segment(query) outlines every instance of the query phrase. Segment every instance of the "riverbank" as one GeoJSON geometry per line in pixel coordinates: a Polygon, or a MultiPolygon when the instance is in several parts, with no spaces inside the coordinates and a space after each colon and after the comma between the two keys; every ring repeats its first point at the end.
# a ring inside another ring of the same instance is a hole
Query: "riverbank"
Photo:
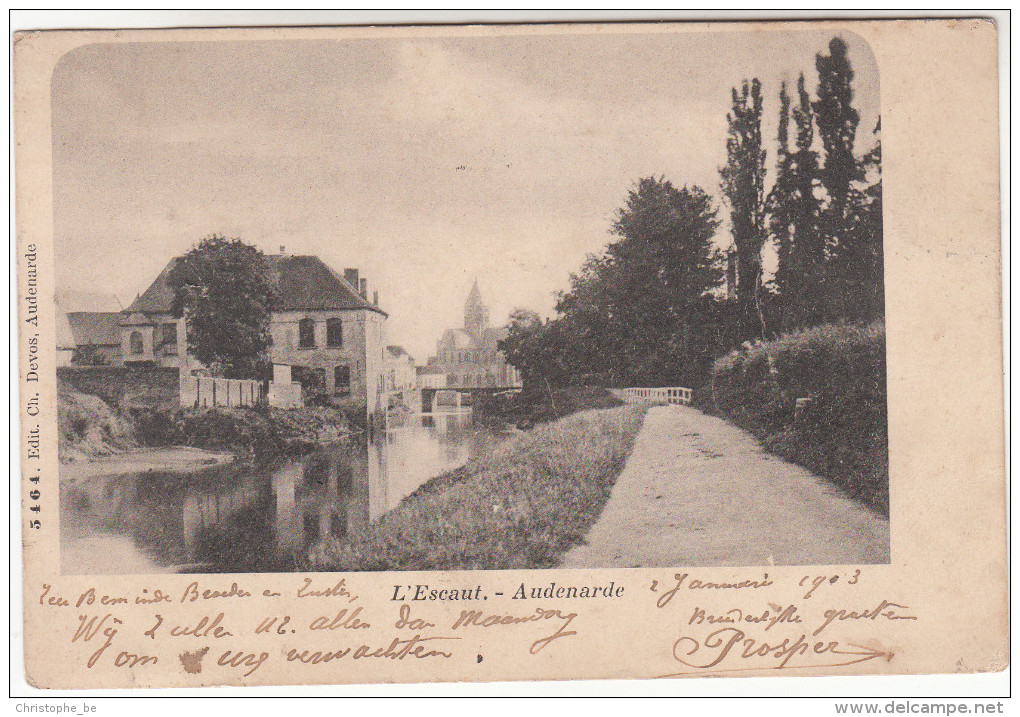
{"type": "Polygon", "coordinates": [[[613,408],[623,405],[622,401],[606,388],[594,386],[573,386],[560,388],[547,387],[542,390],[476,396],[473,408],[476,419],[487,424],[503,422],[524,429],[588,410],[613,408]]]}
{"type": "MultiPolygon", "coordinates": [[[[183,409],[173,404],[149,407],[126,406],[109,403],[100,396],[81,393],[68,384],[58,381],[58,400],[59,456],[64,466],[91,463],[109,468],[117,461],[129,463],[133,460],[122,456],[138,454],[139,449],[179,449],[177,454],[151,453],[167,457],[166,470],[175,471],[182,457],[187,458],[186,449],[199,449],[261,460],[278,456],[304,453],[324,443],[334,442],[362,429],[350,412],[335,408],[317,407],[289,410],[262,407],[254,408],[183,409]]],[[[142,462],[156,464],[146,457],[142,462]]]]}
{"type": "Polygon", "coordinates": [[[641,407],[626,406],[610,409],[583,411],[515,436],[497,447],[491,454],[425,484],[360,535],[349,535],[328,544],[322,552],[310,558],[308,570],[361,571],[398,570],[519,569],[554,567],[566,551],[580,542],[598,518],[631,451],[645,412],[641,407]]]}
{"type": "Polygon", "coordinates": [[[359,430],[344,410],[324,407],[310,407],[289,410],[259,407],[255,408],[228,408],[133,411],[131,417],[140,443],[147,446],[187,446],[228,452],[261,460],[281,455],[292,455],[305,453],[324,443],[332,443],[359,430]]]}
{"type": "Polygon", "coordinates": [[[60,469],[60,480],[72,482],[83,481],[100,476],[130,473],[158,472],[165,473],[191,473],[228,464],[235,460],[234,454],[181,446],[162,448],[146,448],[130,449],[120,453],[86,459],[63,464],[60,469]]]}

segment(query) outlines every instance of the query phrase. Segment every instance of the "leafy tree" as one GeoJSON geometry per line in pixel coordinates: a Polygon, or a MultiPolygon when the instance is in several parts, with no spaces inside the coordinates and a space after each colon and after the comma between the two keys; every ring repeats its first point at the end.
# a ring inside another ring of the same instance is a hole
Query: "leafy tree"
{"type": "Polygon", "coordinates": [[[626,205],[618,211],[611,231],[620,239],[609,244],[603,255],[590,257],[580,272],[571,277],[571,290],[560,296],[557,307],[563,344],[571,347],[565,367],[581,375],[599,375],[604,383],[672,383],[699,370],[702,343],[698,339],[697,313],[707,294],[719,285],[722,273],[712,239],[719,224],[711,197],[698,187],[677,188],[664,178],[642,178],[628,195],[626,205]]]}
{"type": "Polygon", "coordinates": [[[668,306],[668,310],[674,318],[694,301],[718,285],[722,276],[712,239],[719,224],[711,197],[698,186],[677,188],[663,178],[643,178],[629,193],[626,206],[618,211],[612,231],[623,240],[609,244],[606,255],[618,265],[647,268],[659,281],[650,282],[644,289],[656,291],[668,306]]]}
{"type": "Polygon", "coordinates": [[[275,281],[270,267],[262,252],[238,239],[229,239],[214,233],[203,240],[176,263],[167,279],[174,291],[173,312],[176,317],[186,317],[188,350],[215,374],[231,378],[253,378],[263,376],[269,366],[268,350],[271,343],[270,318],[276,296],[275,281]]]}
{"type": "Polygon", "coordinates": [[[509,362],[521,371],[526,391],[545,390],[544,382],[556,385],[579,383],[662,385],[696,381],[716,353],[716,323],[712,309],[718,302],[712,294],[723,275],[712,240],[718,225],[711,197],[698,187],[677,188],[661,177],[641,179],[629,193],[626,205],[618,211],[611,230],[618,239],[610,243],[602,255],[590,255],[577,274],[572,275],[570,290],[558,296],[556,319],[544,323],[532,312],[515,310],[508,327],[508,337],[500,344],[509,362]]]}
{"type": "Polygon", "coordinates": [[[517,368],[520,374],[525,390],[533,390],[537,381],[549,371],[549,367],[542,340],[545,333],[545,326],[537,313],[529,310],[517,308],[511,313],[507,327],[507,336],[499,342],[498,346],[506,358],[507,362],[517,368]]]}
{"type": "Polygon", "coordinates": [[[756,78],[749,83],[745,80],[739,93],[735,87],[732,91],[732,110],[727,116],[729,131],[727,142],[727,163],[721,170],[722,189],[730,207],[730,225],[737,258],[737,293],[739,333],[744,338],[765,334],[762,288],[762,265],[761,252],[766,238],[764,188],[766,150],[762,146],[761,128],[762,100],[760,81],[756,78]]]}

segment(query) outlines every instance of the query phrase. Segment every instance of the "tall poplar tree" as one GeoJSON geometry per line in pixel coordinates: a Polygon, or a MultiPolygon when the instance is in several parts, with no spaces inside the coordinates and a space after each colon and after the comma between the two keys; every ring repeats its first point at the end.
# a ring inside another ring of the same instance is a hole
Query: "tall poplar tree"
{"type": "Polygon", "coordinates": [[[802,72],[797,81],[798,102],[793,107],[792,114],[796,129],[796,148],[791,161],[793,196],[790,212],[794,238],[792,263],[798,274],[797,294],[789,318],[787,329],[815,325],[824,322],[826,310],[826,240],[820,226],[821,201],[818,196],[820,167],[818,154],[814,148],[814,122],[811,100],[805,85],[805,78],[802,72]]]}
{"type": "Polygon", "coordinates": [[[829,42],[829,54],[816,54],[816,67],[819,77],[817,96],[813,107],[825,156],[819,176],[828,198],[821,219],[821,229],[826,239],[828,258],[828,293],[831,318],[844,318],[855,303],[852,296],[862,278],[856,275],[861,271],[859,247],[854,246],[853,182],[863,179],[863,169],[854,154],[854,144],[860,114],[852,107],[853,97],[852,81],[854,74],[850,64],[846,42],[836,36],[829,42]]]}
{"type": "Polygon", "coordinates": [[[779,96],[780,107],[778,120],[776,178],[766,202],[770,238],[775,244],[778,262],[774,280],[778,291],[781,314],[780,324],[785,328],[789,327],[791,317],[800,298],[799,284],[800,274],[796,267],[794,208],[796,191],[795,180],[795,159],[789,145],[790,101],[785,80],[781,85],[779,96]]]}
{"type": "MultiPolygon", "coordinates": [[[[829,56],[819,53],[816,57],[816,67],[819,77],[817,96],[813,107],[824,152],[824,157],[820,177],[828,196],[827,213],[831,213],[836,221],[845,221],[848,207],[852,181],[862,178],[861,168],[854,154],[854,146],[859,114],[852,106],[853,92],[851,84],[854,76],[847,53],[847,46],[842,39],[835,37],[829,43],[829,56]]],[[[837,224],[834,229],[843,228],[837,224]]]]}
{"type": "Polygon", "coordinates": [[[745,80],[740,91],[732,88],[732,111],[728,113],[729,135],[727,141],[727,164],[720,170],[722,189],[730,208],[730,224],[737,260],[738,336],[745,340],[758,336],[763,338],[766,333],[763,306],[761,251],[766,238],[764,188],[766,150],[762,146],[761,126],[762,106],[761,83],[756,77],[749,83],[745,80]]]}
{"type": "Polygon", "coordinates": [[[879,119],[874,130],[875,146],[862,159],[862,168],[864,172],[863,187],[852,194],[850,214],[853,221],[851,252],[845,258],[853,272],[850,278],[854,280],[853,291],[848,293],[848,315],[856,319],[870,320],[884,316],[883,227],[881,161],[881,120],[879,119]]]}

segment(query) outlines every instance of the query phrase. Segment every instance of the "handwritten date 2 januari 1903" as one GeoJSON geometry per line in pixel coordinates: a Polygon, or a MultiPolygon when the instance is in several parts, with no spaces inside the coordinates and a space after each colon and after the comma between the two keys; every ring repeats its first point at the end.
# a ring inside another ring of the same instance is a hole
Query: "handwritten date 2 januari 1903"
{"type": "MultiPolygon", "coordinates": [[[[890,662],[895,653],[874,639],[860,639],[853,642],[842,639],[818,638],[832,623],[869,623],[918,620],[908,605],[884,599],[870,605],[851,608],[820,603],[815,592],[822,586],[840,583],[856,585],[862,572],[857,568],[847,576],[839,575],[803,576],[797,588],[806,588],[800,604],[780,605],[767,600],[764,593],[752,601],[764,603],[761,608],[735,607],[708,609],[677,600],[682,610],[690,609],[680,634],[672,644],[672,659],[691,669],[662,676],[672,676],[702,671],[723,672],[820,667],[841,667],[883,658],[890,662]]],[[[776,583],[766,573],[760,578],[729,582],[702,581],[685,573],[676,573],[667,589],[661,592],[658,581],[653,581],[650,590],[658,594],[657,607],[666,608],[681,591],[690,596],[720,591],[743,596],[755,593],[776,583]]]]}

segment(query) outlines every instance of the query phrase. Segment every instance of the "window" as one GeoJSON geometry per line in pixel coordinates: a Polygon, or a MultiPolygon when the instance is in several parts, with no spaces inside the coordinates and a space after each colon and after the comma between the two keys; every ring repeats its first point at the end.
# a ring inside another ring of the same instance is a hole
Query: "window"
{"type": "Polygon", "coordinates": [[[131,333],[129,339],[130,349],[130,353],[136,355],[144,354],[144,346],[142,334],[141,332],[136,330],[131,333]]]}
{"type": "Polygon", "coordinates": [[[296,365],[292,367],[292,379],[301,385],[306,395],[320,394],[326,392],[326,369],[300,366],[296,365]]]}
{"type": "Polygon", "coordinates": [[[337,348],[342,347],[343,343],[343,329],[342,320],[338,318],[329,318],[326,323],[327,335],[326,340],[327,346],[337,348]]]}
{"type": "Polygon", "coordinates": [[[177,355],[177,323],[167,323],[163,325],[163,332],[162,341],[164,348],[166,355],[177,355]]]}
{"type": "Polygon", "coordinates": [[[340,365],[335,367],[334,371],[335,387],[335,392],[341,394],[345,395],[350,393],[350,367],[346,365],[340,365]]]}
{"type": "Polygon", "coordinates": [[[315,323],[313,319],[309,318],[299,320],[299,348],[315,348],[315,323]]]}

